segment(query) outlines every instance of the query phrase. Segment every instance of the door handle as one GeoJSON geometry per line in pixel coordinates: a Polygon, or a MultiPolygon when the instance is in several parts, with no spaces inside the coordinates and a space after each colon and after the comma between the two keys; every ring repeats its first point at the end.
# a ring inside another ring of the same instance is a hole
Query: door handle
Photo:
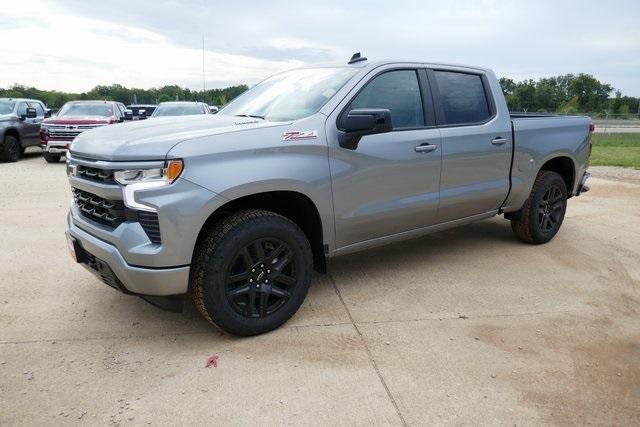
{"type": "Polygon", "coordinates": [[[490,142],[494,145],[501,145],[505,144],[508,140],[506,138],[500,137],[496,137],[490,142]]]}
{"type": "Polygon", "coordinates": [[[431,152],[437,149],[437,145],[426,143],[424,143],[419,145],[414,148],[415,152],[422,153],[431,152]]]}

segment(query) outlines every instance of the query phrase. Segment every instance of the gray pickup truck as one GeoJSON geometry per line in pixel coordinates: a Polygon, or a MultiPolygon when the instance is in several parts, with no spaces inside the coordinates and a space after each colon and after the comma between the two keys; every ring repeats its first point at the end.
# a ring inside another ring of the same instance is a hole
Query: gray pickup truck
{"type": "Polygon", "coordinates": [[[72,256],[110,286],[168,309],[178,309],[185,294],[189,294],[206,320],[233,334],[252,335],[273,330],[288,320],[301,306],[310,285],[313,269],[325,271],[325,259],[503,214],[510,222],[517,238],[534,245],[552,240],[562,224],[568,199],[585,191],[593,125],[588,117],[510,116],[496,76],[488,69],[421,62],[373,62],[354,56],[348,64],[297,69],[272,76],[244,93],[215,115],[153,119],[85,131],[71,145],[67,168],[73,194],[68,221],[67,239],[72,256]]]}
{"type": "Polygon", "coordinates": [[[29,146],[40,146],[40,127],[43,120],[49,116],[49,111],[41,101],[33,99],[15,98],[0,98],[0,161],[5,162],[16,162],[29,146]]]}

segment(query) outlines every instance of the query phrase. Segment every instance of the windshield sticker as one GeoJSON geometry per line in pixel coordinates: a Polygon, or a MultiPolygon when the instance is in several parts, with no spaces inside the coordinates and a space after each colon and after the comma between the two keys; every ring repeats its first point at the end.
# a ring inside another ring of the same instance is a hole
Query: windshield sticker
{"type": "Polygon", "coordinates": [[[318,130],[312,130],[310,131],[294,131],[284,132],[282,138],[283,141],[306,140],[307,139],[316,139],[318,136],[318,130]]]}

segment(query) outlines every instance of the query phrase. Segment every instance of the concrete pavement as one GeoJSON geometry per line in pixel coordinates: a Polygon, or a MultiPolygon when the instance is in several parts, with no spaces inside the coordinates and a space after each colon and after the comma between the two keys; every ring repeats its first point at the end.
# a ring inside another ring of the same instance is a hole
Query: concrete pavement
{"type": "Polygon", "coordinates": [[[138,299],[116,293],[69,259],[62,234],[70,194],[62,164],[49,166],[36,154],[15,164],[0,164],[4,178],[0,193],[0,230],[5,247],[0,252],[0,425],[145,424],[309,425],[544,424],[637,424],[640,417],[640,184],[592,178],[590,192],[569,202],[567,218],[559,235],[547,245],[529,246],[514,240],[507,221],[498,218],[415,240],[332,260],[328,275],[317,275],[302,309],[285,327],[263,336],[241,339],[226,336],[211,328],[190,305],[183,314],[165,313],[138,299]],[[203,368],[212,353],[219,355],[218,368],[203,368]]]}

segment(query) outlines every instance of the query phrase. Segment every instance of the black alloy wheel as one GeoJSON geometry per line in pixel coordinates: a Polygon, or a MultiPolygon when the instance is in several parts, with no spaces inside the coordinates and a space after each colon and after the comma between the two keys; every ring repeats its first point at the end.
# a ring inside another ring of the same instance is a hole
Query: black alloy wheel
{"type": "Polygon", "coordinates": [[[298,280],[295,260],[291,248],[281,240],[274,238],[262,238],[254,241],[240,250],[235,256],[227,272],[225,281],[227,301],[239,315],[250,318],[259,318],[271,315],[283,307],[290,298],[293,290],[298,280]]]}
{"type": "Polygon", "coordinates": [[[562,192],[558,186],[554,185],[547,188],[538,206],[538,225],[543,233],[548,233],[553,232],[561,220],[561,216],[564,211],[565,200],[562,192]]]}

